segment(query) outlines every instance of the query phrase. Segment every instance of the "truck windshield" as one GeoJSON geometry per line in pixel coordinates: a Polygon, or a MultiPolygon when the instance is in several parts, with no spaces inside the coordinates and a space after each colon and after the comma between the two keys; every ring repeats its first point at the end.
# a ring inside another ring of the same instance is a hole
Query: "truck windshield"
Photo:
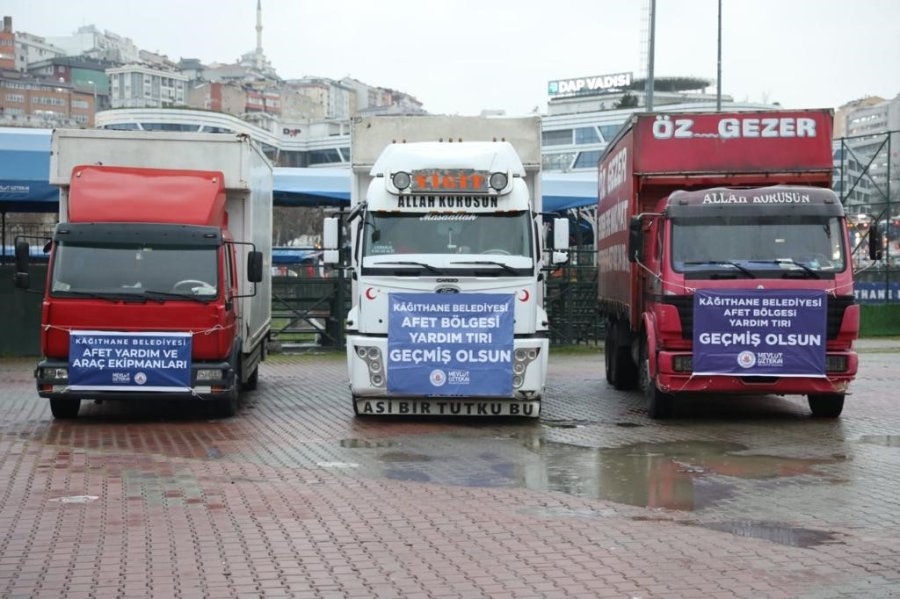
{"type": "Polygon", "coordinates": [[[102,297],[106,295],[121,297],[132,295],[152,299],[175,299],[179,296],[212,299],[217,295],[218,286],[217,265],[217,250],[216,246],[168,245],[139,243],[127,244],[119,243],[107,244],[59,241],[56,248],[51,280],[51,294],[55,296],[91,296],[102,297]]]}
{"type": "Polygon", "coordinates": [[[776,270],[813,278],[844,270],[846,261],[843,239],[844,235],[840,218],[808,216],[786,218],[762,217],[720,217],[715,218],[677,219],[672,221],[672,266],[678,272],[717,271],[729,271],[738,276],[748,272],[753,273],[776,270]]]}
{"type": "Polygon", "coordinates": [[[524,211],[505,214],[404,214],[377,212],[367,212],[363,225],[363,256],[403,254],[458,254],[533,257],[531,237],[532,226],[529,213],[524,211]]]}

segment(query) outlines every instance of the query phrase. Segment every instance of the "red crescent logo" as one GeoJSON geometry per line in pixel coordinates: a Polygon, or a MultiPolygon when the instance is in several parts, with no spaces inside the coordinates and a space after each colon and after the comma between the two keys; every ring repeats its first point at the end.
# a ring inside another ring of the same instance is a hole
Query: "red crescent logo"
{"type": "Polygon", "coordinates": [[[523,297],[519,299],[521,300],[519,301],[526,302],[530,299],[530,294],[528,290],[522,289],[523,297]]]}
{"type": "Polygon", "coordinates": [[[368,288],[365,292],[365,296],[370,300],[374,300],[375,298],[374,289],[372,288],[368,288]]]}

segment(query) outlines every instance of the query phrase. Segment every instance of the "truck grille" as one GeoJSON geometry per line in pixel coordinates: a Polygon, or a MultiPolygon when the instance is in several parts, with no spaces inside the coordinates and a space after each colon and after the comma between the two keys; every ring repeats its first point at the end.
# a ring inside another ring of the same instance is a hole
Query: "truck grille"
{"type": "MultiPolygon", "coordinates": [[[[853,305],[855,300],[852,296],[841,296],[835,297],[827,296],[827,339],[831,340],[837,337],[847,306],[853,305]]],[[[682,329],[682,339],[693,339],[693,296],[664,296],[658,299],[662,303],[675,306],[678,312],[682,329]]]]}

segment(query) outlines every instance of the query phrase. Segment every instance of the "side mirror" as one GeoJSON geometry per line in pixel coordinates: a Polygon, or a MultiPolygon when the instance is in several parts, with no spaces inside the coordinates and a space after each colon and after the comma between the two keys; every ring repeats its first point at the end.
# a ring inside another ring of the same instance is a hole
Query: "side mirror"
{"type": "Polygon", "coordinates": [[[247,257],[247,277],[249,282],[258,283],[263,280],[263,256],[262,252],[256,251],[249,251],[247,257]]]}
{"type": "Polygon", "coordinates": [[[642,220],[639,216],[635,216],[630,220],[627,253],[629,262],[643,261],[643,231],[642,220]]]}
{"type": "Polygon", "coordinates": [[[339,219],[335,217],[324,218],[323,235],[323,263],[333,265],[340,263],[339,239],[339,219]]]}
{"type": "Polygon", "coordinates": [[[565,218],[555,218],[554,223],[553,250],[563,252],[569,249],[569,238],[570,234],[569,229],[569,220],[565,218]]]}
{"type": "Polygon", "coordinates": [[[877,226],[877,221],[870,224],[868,235],[868,249],[869,259],[873,261],[881,260],[883,256],[883,244],[882,235],[877,226]]]}
{"type": "Polygon", "coordinates": [[[15,287],[22,289],[28,289],[30,286],[29,261],[30,255],[30,247],[27,241],[17,241],[15,245],[15,261],[16,271],[13,278],[15,287]]]}

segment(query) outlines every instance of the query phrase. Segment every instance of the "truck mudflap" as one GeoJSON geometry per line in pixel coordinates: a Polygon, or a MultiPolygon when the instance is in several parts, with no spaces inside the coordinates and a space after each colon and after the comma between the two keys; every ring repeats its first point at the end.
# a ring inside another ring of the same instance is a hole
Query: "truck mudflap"
{"type": "Polygon", "coordinates": [[[41,398],[56,399],[85,399],[125,401],[132,400],[146,401],[151,400],[189,399],[198,400],[217,400],[232,392],[236,383],[235,373],[230,363],[226,361],[218,362],[196,362],[191,365],[191,388],[184,391],[158,391],[90,389],[70,389],[67,375],[68,365],[67,360],[45,359],[39,362],[34,372],[38,394],[41,398]],[[220,372],[217,379],[214,375],[215,371],[220,372]]]}
{"type": "Polygon", "coordinates": [[[356,415],[407,416],[470,416],[493,417],[505,416],[539,418],[541,409],[541,400],[519,400],[504,398],[467,398],[445,397],[421,398],[377,398],[355,397],[354,402],[354,411],[356,415]]]}

